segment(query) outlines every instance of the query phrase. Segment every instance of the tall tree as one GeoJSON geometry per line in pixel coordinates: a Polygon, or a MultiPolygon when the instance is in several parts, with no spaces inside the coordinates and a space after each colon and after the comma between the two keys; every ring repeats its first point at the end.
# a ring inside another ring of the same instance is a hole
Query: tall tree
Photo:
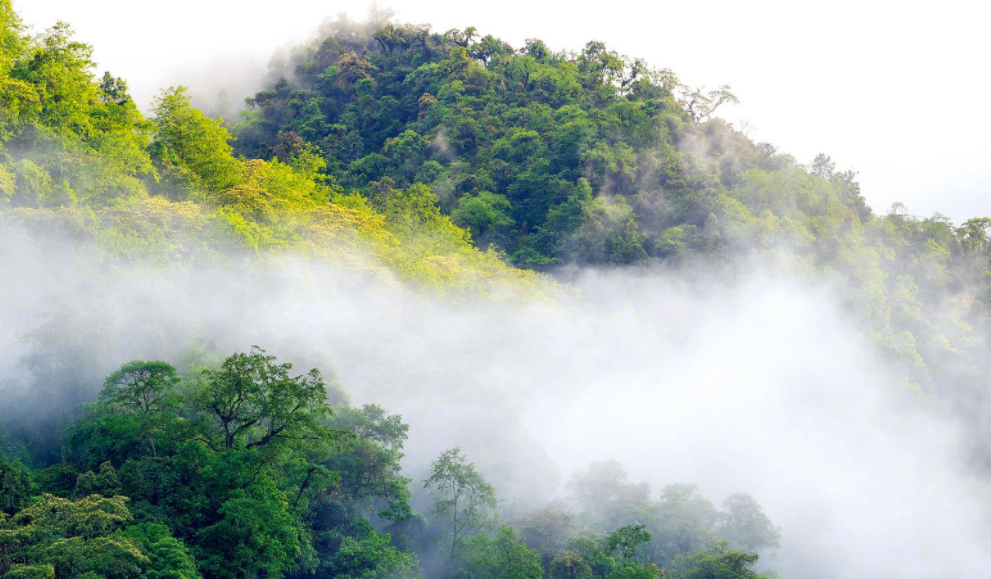
{"type": "Polygon", "coordinates": [[[429,489],[434,499],[433,515],[444,525],[451,562],[455,561],[459,547],[464,539],[489,523],[497,503],[494,489],[465,457],[458,447],[442,452],[439,458],[432,463],[430,476],[424,481],[424,487],[429,489]]]}

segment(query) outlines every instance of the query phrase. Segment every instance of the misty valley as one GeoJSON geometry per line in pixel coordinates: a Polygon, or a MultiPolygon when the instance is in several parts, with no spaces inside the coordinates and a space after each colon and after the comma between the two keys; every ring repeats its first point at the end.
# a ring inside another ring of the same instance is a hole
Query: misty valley
{"type": "Polygon", "coordinates": [[[756,142],[717,114],[738,103],[730,87],[689,87],[671,71],[591,41],[580,51],[555,50],[536,38],[516,47],[472,27],[441,32],[374,8],[362,23],[340,16],[274,59],[243,106],[225,93],[201,103],[190,86],[165,87],[147,112],[131,96],[126,79],[98,69],[92,51],[65,22],[37,32],[24,25],[11,0],[0,0],[0,579],[595,579],[984,578],[991,567],[991,355],[991,218],[915,217],[901,203],[884,212],[868,205],[855,174],[822,153],[806,164],[768,143],[756,142]]]}

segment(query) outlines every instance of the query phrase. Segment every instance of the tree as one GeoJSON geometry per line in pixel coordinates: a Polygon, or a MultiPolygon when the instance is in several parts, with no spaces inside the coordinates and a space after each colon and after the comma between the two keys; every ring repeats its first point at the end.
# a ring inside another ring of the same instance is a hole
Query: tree
{"type": "Polygon", "coordinates": [[[336,82],[340,89],[347,90],[353,88],[360,80],[370,78],[370,72],[376,68],[353,52],[342,54],[337,63],[336,82]]]}
{"type": "Polygon", "coordinates": [[[620,565],[607,575],[607,579],[658,579],[664,576],[663,572],[653,563],[648,563],[643,565],[633,564],[620,565]]]}
{"type": "Polygon", "coordinates": [[[775,549],[779,547],[781,532],[764,513],[758,502],[749,495],[741,493],[736,493],[727,498],[722,505],[726,512],[721,519],[719,526],[719,532],[721,537],[729,542],[733,547],[742,549],[747,552],[757,552],[767,549],[775,549]]]}
{"type": "Polygon", "coordinates": [[[196,567],[196,562],[183,542],[172,536],[165,525],[153,523],[143,523],[127,527],[123,532],[123,536],[135,542],[148,559],[140,579],[200,579],[200,575],[196,567]]]}
{"type": "MultiPolygon", "coordinates": [[[[76,478],[74,494],[111,497],[123,492],[132,498],[144,520],[167,522],[196,558],[196,566],[208,579],[241,579],[262,574],[277,578],[293,568],[312,570],[318,561],[311,543],[312,521],[307,519],[310,497],[321,496],[341,478],[324,466],[346,436],[325,424],[332,415],[322,375],[315,370],[300,376],[292,374],[292,364],[281,363],[257,347],[246,353],[235,353],[182,389],[175,368],[164,362],[129,362],[107,377],[98,403],[91,405],[70,436],[67,455],[78,464],[90,465],[104,457],[115,461],[119,469],[106,462],[95,472],[86,472],[76,478]]],[[[147,529],[148,556],[163,563],[157,574],[190,575],[174,542],[162,542],[156,529],[147,529]]]]}
{"type": "Polygon", "coordinates": [[[292,365],[288,363],[277,363],[275,356],[267,355],[263,349],[255,346],[247,353],[236,353],[225,359],[219,370],[204,370],[191,400],[206,422],[214,427],[219,437],[214,448],[247,449],[284,442],[323,442],[335,434],[322,423],[331,415],[325,384],[319,371],[314,369],[305,375],[291,376],[292,365]]]}
{"type": "Polygon", "coordinates": [[[679,556],[671,566],[672,574],[675,579],[765,579],[754,570],[758,555],[728,549],[725,543],[719,543],[705,550],[701,550],[691,554],[679,556]]]}
{"type": "Polygon", "coordinates": [[[19,75],[39,90],[40,113],[38,121],[53,131],[60,144],[60,148],[64,148],[73,140],[93,136],[92,117],[88,114],[98,100],[97,87],[94,83],[91,70],[93,66],[91,45],[72,40],[73,31],[66,22],[58,22],[41,37],[40,45],[19,75]]]}
{"type": "Polygon", "coordinates": [[[581,535],[570,539],[565,552],[569,554],[563,557],[556,567],[559,572],[566,575],[574,573],[578,576],[583,576],[586,567],[592,576],[601,577],[607,576],[616,568],[618,563],[612,555],[606,551],[605,546],[600,540],[586,535],[581,535]]]}
{"type": "Polygon", "coordinates": [[[10,0],[0,0],[0,148],[2,148],[2,142],[8,140],[21,130],[29,118],[33,117],[37,109],[39,96],[31,84],[21,79],[13,78],[10,74],[25,55],[28,42],[25,37],[23,25],[19,16],[14,10],[10,0]]]}
{"type": "Polygon", "coordinates": [[[398,415],[390,415],[378,405],[366,405],[359,409],[347,407],[338,408],[328,422],[329,426],[341,432],[349,432],[353,437],[351,443],[330,458],[325,464],[326,469],[339,474],[340,478],[336,494],[353,517],[377,515],[395,522],[405,520],[413,515],[409,501],[408,478],[402,476],[400,462],[404,456],[402,450],[409,428],[398,415]]]}
{"type": "Polygon", "coordinates": [[[454,223],[469,230],[474,240],[481,248],[491,243],[497,243],[501,246],[505,245],[508,240],[506,236],[510,227],[515,223],[508,213],[511,206],[505,196],[483,191],[475,195],[461,198],[457,209],[451,213],[451,218],[454,223]]]}
{"type": "Polygon", "coordinates": [[[0,518],[4,514],[11,515],[26,506],[32,494],[32,480],[30,471],[19,461],[7,459],[0,453],[0,518]]]}
{"type": "Polygon", "coordinates": [[[483,534],[466,540],[464,559],[468,575],[474,579],[541,579],[544,575],[538,551],[528,548],[513,527],[501,526],[493,539],[483,534]]]}
{"type": "Polygon", "coordinates": [[[639,517],[639,511],[648,504],[650,488],[646,483],[628,483],[628,474],[618,461],[610,460],[591,463],[586,470],[576,473],[569,482],[567,486],[583,509],[582,518],[597,528],[604,530],[634,523],[639,517]]]}
{"type": "Polygon", "coordinates": [[[406,238],[415,239],[423,234],[432,226],[443,219],[437,206],[437,196],[425,185],[418,183],[403,190],[394,190],[388,200],[386,206],[386,215],[390,222],[394,224],[399,233],[406,238]]]}
{"type": "MultiPolygon", "coordinates": [[[[285,492],[279,489],[274,476],[257,477],[242,488],[222,489],[224,499],[215,515],[208,518],[195,528],[196,541],[193,547],[200,568],[206,577],[213,579],[241,579],[260,576],[280,577],[295,566],[302,558],[306,565],[312,566],[312,550],[308,533],[301,520],[300,513],[291,505],[285,492]]],[[[220,464],[229,467],[230,463],[225,461],[220,464]]],[[[208,468],[218,465],[204,465],[208,468]]]]}
{"type": "Polygon", "coordinates": [[[24,48],[25,40],[23,36],[23,24],[18,14],[14,11],[11,0],[0,0],[0,76],[6,76],[10,71],[16,58],[20,57],[24,48]]]}
{"type": "Polygon", "coordinates": [[[327,491],[338,479],[323,465],[346,437],[324,424],[332,415],[323,378],[316,368],[304,375],[292,375],[292,364],[280,362],[257,346],[247,353],[238,352],[226,358],[217,370],[204,370],[189,397],[196,429],[191,442],[201,446],[184,445],[178,459],[180,472],[198,482],[190,490],[182,489],[179,504],[197,521],[189,530],[195,537],[193,548],[205,576],[210,579],[254,576],[259,573],[277,577],[298,565],[311,570],[317,562],[305,521],[309,497],[327,491]],[[199,506],[205,499],[207,508],[199,506]]]}
{"type": "Polygon", "coordinates": [[[693,89],[682,85],[683,96],[679,102],[691,120],[697,124],[701,123],[709,119],[719,107],[727,103],[734,104],[739,103],[739,99],[731,92],[729,85],[724,85],[717,89],[706,93],[704,87],[693,89]]]}
{"type": "Polygon", "coordinates": [[[239,183],[243,175],[242,164],[233,156],[229,132],[219,122],[209,118],[191,105],[187,89],[181,86],[165,90],[155,101],[153,122],[157,132],[151,148],[153,158],[169,184],[175,187],[208,193],[222,191],[239,183]]]}
{"type": "Polygon", "coordinates": [[[692,553],[705,548],[716,539],[716,525],[719,519],[719,513],[709,500],[702,496],[697,486],[690,484],[673,484],[664,488],[661,494],[660,501],[648,520],[650,532],[654,539],[651,545],[651,559],[659,564],[664,565],[679,555],[692,553]]]}
{"type": "Polygon", "coordinates": [[[548,579],[590,579],[594,576],[591,568],[580,555],[571,551],[565,550],[559,552],[551,561],[548,570],[548,579]]]}
{"type": "Polygon", "coordinates": [[[811,174],[815,176],[828,181],[832,178],[835,172],[836,164],[832,161],[830,157],[820,152],[814,159],[811,168],[811,174]]]}
{"type": "Polygon", "coordinates": [[[110,411],[137,412],[147,414],[178,411],[181,403],[178,390],[181,380],[175,368],[166,362],[158,361],[132,361],[123,365],[107,377],[99,396],[100,404],[110,411]]]}
{"type": "Polygon", "coordinates": [[[184,428],[180,415],[184,402],[179,390],[181,380],[174,367],[163,361],[133,361],[124,364],[106,378],[97,403],[87,405],[90,419],[76,423],[69,435],[68,444],[69,454],[82,468],[93,468],[106,460],[121,465],[127,459],[171,453],[184,428]]]}
{"type": "Polygon", "coordinates": [[[484,480],[473,464],[469,463],[458,447],[443,452],[437,460],[432,463],[430,476],[424,481],[424,487],[430,490],[435,502],[433,512],[437,520],[443,522],[450,547],[450,558],[452,562],[456,559],[458,547],[466,537],[488,524],[493,510],[497,504],[494,488],[484,480]]]}
{"type": "Polygon", "coordinates": [[[518,529],[525,543],[539,552],[543,558],[545,566],[549,565],[552,558],[565,548],[575,529],[575,516],[570,512],[548,508],[544,508],[523,513],[513,524],[518,529]]]}
{"type": "Polygon", "coordinates": [[[130,99],[126,82],[121,77],[114,77],[108,70],[100,80],[99,87],[102,93],[99,97],[104,104],[113,103],[120,105],[127,103],[130,99]]]}
{"type": "MultiPolygon", "coordinates": [[[[367,405],[360,408],[341,407],[336,409],[328,423],[331,428],[350,434],[351,440],[322,464],[334,477],[332,492],[320,492],[310,501],[307,519],[318,561],[316,573],[326,577],[416,577],[420,572],[416,556],[408,552],[408,539],[402,532],[415,517],[409,502],[408,479],[401,475],[400,462],[408,428],[397,415],[390,415],[377,405],[367,405]],[[380,534],[372,526],[368,519],[390,522],[385,528],[400,534],[380,534]]],[[[301,572],[296,575],[302,579],[310,574],[301,572]]]]}
{"type": "MultiPolygon", "coordinates": [[[[338,579],[417,579],[423,577],[415,555],[398,549],[390,543],[390,536],[378,534],[366,520],[360,520],[347,527],[337,529],[324,539],[335,543],[336,547],[327,553],[317,570],[317,576],[338,579]]],[[[301,573],[301,577],[311,577],[301,573]]]]}
{"type": "Polygon", "coordinates": [[[991,229],[991,218],[973,218],[966,221],[958,228],[957,233],[962,239],[962,243],[967,250],[974,251],[984,250],[988,246],[989,240],[988,234],[991,229]]]}
{"type": "Polygon", "coordinates": [[[621,558],[621,563],[625,565],[632,562],[640,545],[647,543],[651,540],[651,536],[646,530],[646,525],[640,524],[623,526],[610,533],[606,537],[606,543],[607,551],[611,553],[618,552],[621,558]]]}
{"type": "Polygon", "coordinates": [[[121,488],[118,476],[116,470],[109,462],[104,462],[100,467],[98,472],[88,471],[79,475],[77,479],[73,495],[79,498],[90,496],[102,496],[106,498],[110,498],[121,495],[121,488]]]}

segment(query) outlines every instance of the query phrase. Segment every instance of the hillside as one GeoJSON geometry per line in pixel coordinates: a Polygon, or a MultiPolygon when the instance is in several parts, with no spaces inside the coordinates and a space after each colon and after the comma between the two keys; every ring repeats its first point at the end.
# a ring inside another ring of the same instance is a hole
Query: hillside
{"type": "Polygon", "coordinates": [[[36,38],[22,36],[16,16],[5,3],[0,61],[2,116],[0,123],[0,217],[7,227],[15,225],[38,230],[59,229],[67,236],[94,241],[116,260],[168,263],[178,260],[228,259],[230,255],[263,254],[285,250],[350,263],[360,269],[386,269],[399,279],[443,288],[467,287],[484,292],[503,283],[535,288],[535,277],[507,268],[496,253],[475,250],[467,232],[455,226],[433,207],[433,193],[421,186],[408,186],[378,211],[358,195],[347,194],[326,171],[322,157],[305,146],[280,160],[255,160],[235,157],[227,128],[191,106],[184,88],[165,90],[156,102],[153,119],[145,119],[127,93],[127,82],[108,73],[98,79],[94,77],[90,46],[74,41],[69,26],[60,24],[36,38]]]}
{"type": "Polygon", "coordinates": [[[875,340],[891,356],[905,362],[907,381],[927,389],[937,385],[932,373],[946,370],[981,347],[988,302],[989,219],[977,218],[955,227],[946,217],[914,218],[900,206],[879,214],[866,205],[853,171],[839,171],[825,154],[804,165],[766,143],[755,143],[713,114],[737,100],[727,87],[708,92],[683,86],[671,71],[623,56],[593,40],[579,53],[555,52],[537,39],[517,48],[470,28],[439,33],[427,27],[392,23],[387,14],[373,13],[366,24],[340,19],[324,26],[316,39],[297,48],[272,70],[270,87],[247,100],[248,110],[236,128],[235,150],[248,157],[280,158],[302,147],[315,147],[344,189],[358,191],[374,206],[384,207],[396,192],[423,183],[437,196],[440,211],[469,232],[479,247],[500,249],[518,267],[542,270],[568,265],[616,266],[697,260],[735,263],[743,257],[785,255],[842,280],[851,307],[868,322],[875,340]]]}

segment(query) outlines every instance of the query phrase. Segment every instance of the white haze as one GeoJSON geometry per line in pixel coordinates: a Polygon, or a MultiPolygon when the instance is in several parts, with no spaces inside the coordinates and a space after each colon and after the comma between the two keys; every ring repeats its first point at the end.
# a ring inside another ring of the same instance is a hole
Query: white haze
{"type": "MultiPolygon", "coordinates": [[[[224,353],[258,344],[304,370],[311,365],[334,370],[355,404],[378,402],[410,423],[406,472],[420,481],[426,463],[446,447],[461,446],[493,483],[507,509],[530,507],[563,494],[567,477],[592,461],[616,458],[630,471],[632,481],[649,481],[654,499],[666,483],[695,482],[717,504],[731,492],[750,492],[783,530],[782,550],[766,562],[788,578],[981,579],[990,567],[987,489],[962,469],[963,434],[952,420],[898,384],[898,371],[881,361],[833,297],[841,292],[827,283],[802,280],[794,268],[740,268],[730,271],[631,270],[574,274],[580,297],[564,297],[556,302],[509,299],[497,301],[406,290],[384,277],[364,275],[299,258],[197,268],[108,266],[79,246],[39,246],[8,232],[0,247],[0,380],[22,374],[23,336],[52,316],[64,320],[85,311],[85,320],[106,327],[102,348],[91,356],[109,369],[134,357],[182,359],[181,349],[194,342],[224,353]]],[[[77,324],[83,337],[93,327],[77,324]]]]}

